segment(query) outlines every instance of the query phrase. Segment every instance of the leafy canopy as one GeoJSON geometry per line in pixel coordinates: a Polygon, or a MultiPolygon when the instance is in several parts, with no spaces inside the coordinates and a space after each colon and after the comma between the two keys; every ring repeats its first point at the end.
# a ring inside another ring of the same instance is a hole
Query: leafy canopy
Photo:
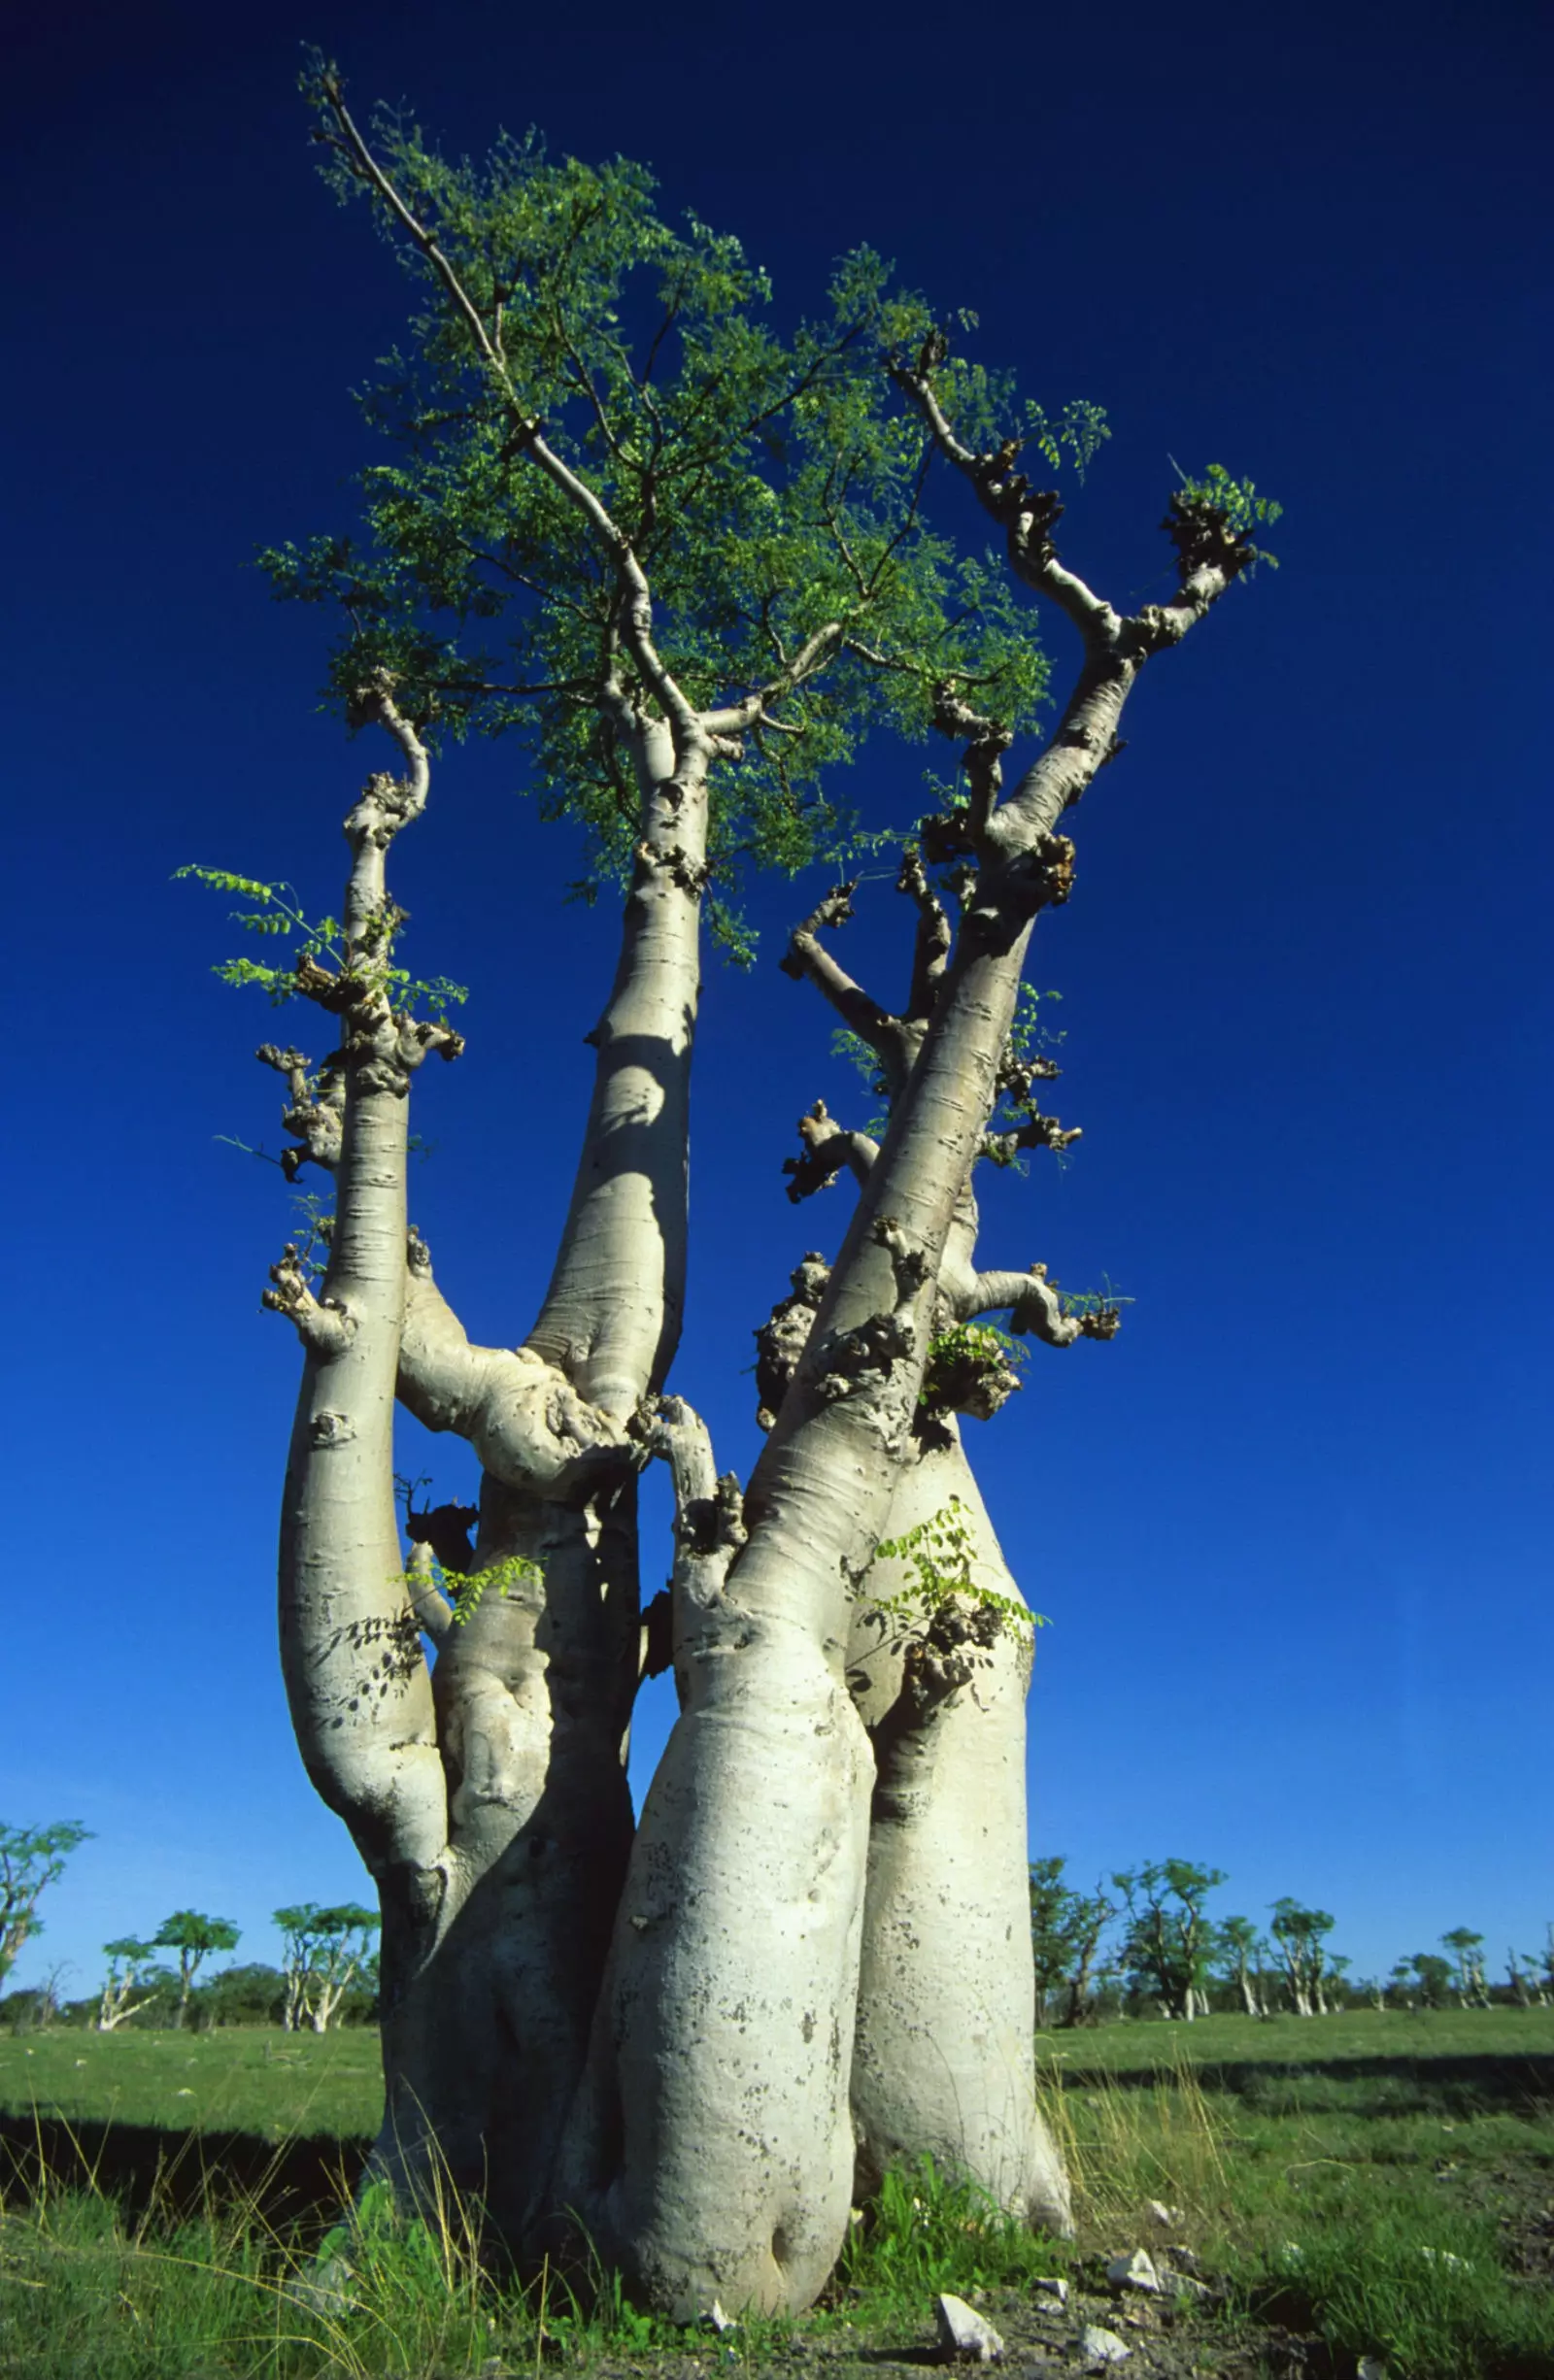
{"type": "MultiPolygon", "coordinates": [[[[325,175],[342,198],[365,194],[423,300],[360,405],[388,451],[361,475],[361,520],[353,531],[273,548],[259,557],[280,595],[340,605],[346,624],[331,664],[331,694],[346,710],[372,669],[387,667],[428,726],[515,736],[547,814],[573,816],[590,831],[589,891],[628,864],[639,811],[609,683],[646,719],[662,710],[632,651],[621,540],[648,578],[657,654],[694,707],[708,712],[775,687],[760,717],[714,770],[711,859],[725,885],[748,862],[796,869],[831,840],[838,822],[824,783],[872,723],[925,734],[941,684],[1012,721],[1030,719],[1045,694],[1046,669],[1030,618],[997,560],[962,557],[923,516],[929,443],[881,364],[930,328],[926,309],[866,248],[840,260],[820,314],[784,335],[773,322],[769,283],[737,243],[689,214],[677,227],[662,219],[643,166],[551,159],[538,136],[502,137],[484,162],[444,158],[403,114],[379,110],[364,149],[355,148],[335,70],[314,56],[302,84],[318,111],[325,175]],[[536,433],[575,482],[570,491],[533,459],[536,433]],[[817,635],[827,637],[825,665],[783,678],[817,635]]],[[[1027,406],[1027,436],[1082,466],[1105,430],[1097,408],[1079,404],[1054,423],[1027,406]]],[[[957,398],[968,418],[1008,412],[1013,392],[978,366],[958,365],[957,398]]]]}

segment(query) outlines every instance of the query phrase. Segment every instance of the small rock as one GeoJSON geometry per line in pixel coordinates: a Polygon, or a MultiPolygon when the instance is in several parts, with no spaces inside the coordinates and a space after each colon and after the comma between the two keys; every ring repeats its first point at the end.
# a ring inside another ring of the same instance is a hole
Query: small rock
{"type": "Polygon", "coordinates": [[[1200,2261],[1193,2250],[1185,2244],[1176,2243],[1171,2246],[1169,2252],[1174,2267],[1180,2272],[1197,2273],[1200,2268],[1200,2261]]]}
{"type": "Polygon", "coordinates": [[[1106,2279],[1113,2288],[1131,2288],[1153,2294],[1160,2294],[1161,2284],[1155,2264],[1147,2251],[1140,2249],[1131,2255],[1114,2258],[1106,2267],[1106,2279]]]}
{"type": "Polygon", "coordinates": [[[1157,2223],[1164,2229],[1173,2228],[1182,2221],[1182,2209],[1169,2207],[1158,2199],[1153,2199],[1147,2202],[1149,2212],[1157,2223]]]}
{"type": "Polygon", "coordinates": [[[1360,2359],[1357,2368],[1356,2380],[1388,2380],[1387,2367],[1380,2359],[1368,2356],[1360,2359]]]}
{"type": "Polygon", "coordinates": [[[1058,2277],[1036,2276],[1033,2285],[1036,2291],[1046,2297],[1054,2300],[1059,2308],[1066,2306],[1069,2294],[1069,2284],[1065,2278],[1058,2277]]]}
{"type": "Polygon", "coordinates": [[[1449,2251],[1438,2251],[1425,2244],[1418,2252],[1425,2261],[1449,2268],[1468,2271],[1472,2269],[1471,2263],[1449,2251]]]}
{"type": "Polygon", "coordinates": [[[1100,2326],[1087,2325],[1081,2333],[1080,2350],[1088,2367],[1097,2368],[1119,2363],[1131,2356],[1132,2350],[1116,2333],[1100,2326]]]}
{"type": "Polygon", "coordinates": [[[946,2358],[990,2363],[1001,2360],[1004,2350],[1001,2335],[961,2296],[945,2294],[935,2299],[935,2312],[941,2348],[946,2358]]]}
{"type": "Polygon", "coordinates": [[[715,2297],[705,2320],[720,2336],[735,2330],[739,2327],[737,2321],[726,2315],[719,2300],[715,2297]]]}
{"type": "Polygon", "coordinates": [[[1199,2303],[1210,2300],[1214,2295],[1213,2290],[1193,2275],[1174,2270],[1163,2275],[1165,2286],[1178,2296],[1199,2303]]]}

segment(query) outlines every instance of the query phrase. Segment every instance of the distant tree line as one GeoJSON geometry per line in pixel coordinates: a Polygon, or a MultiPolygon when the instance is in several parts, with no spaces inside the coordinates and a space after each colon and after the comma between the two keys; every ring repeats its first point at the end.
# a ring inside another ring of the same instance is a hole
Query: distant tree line
{"type": "MultiPolygon", "coordinates": [[[[78,2022],[107,2032],[135,2026],[205,2029],[217,2025],[268,2024],[321,2032],[335,2025],[375,2022],[378,2014],[378,1914],[362,1905],[290,1904],[272,1913],[284,1942],[280,1966],[253,1961],[208,1971],[207,1960],[238,1947],[242,1931],[232,1920],[190,1909],[175,1909],[149,1937],[122,1936],[102,1945],[108,1970],[99,1990],[84,1999],[64,1998],[62,1965],[33,1989],[0,1994],[0,2019],[18,2028],[78,2022]]],[[[37,1902],[89,1830],[73,1820],[35,1829],[0,1826],[0,1988],[24,1945],[43,1931],[37,1902]]]]}
{"type": "Polygon", "coordinates": [[[1504,1982],[1488,1979],[1484,1935],[1461,1926],[1440,1936],[1441,1951],[1420,1951],[1399,1960],[1386,1976],[1355,1977],[1349,1959],[1330,1949],[1335,1916],[1286,1895],[1271,1904],[1266,1929],[1246,1916],[1214,1917],[1205,1904],[1228,1880],[1224,1872],[1176,1858],[1110,1873],[1087,1893],[1067,1883],[1065,1858],[1050,1856],[1030,1864],[1030,1890],[1037,2023],[1042,2028],[1074,2026],[1119,2017],[1165,2017],[1185,2022],[1212,2012],[1314,2017],[1363,2006],[1381,2009],[1554,2005],[1554,1925],[1539,1955],[1507,1951],[1504,1982]]]}
{"type": "MultiPolygon", "coordinates": [[[[1037,2027],[1067,2027],[1123,2017],[1190,2020],[1211,2013],[1317,2016],[1353,2009],[1554,2005],[1554,1923],[1540,1953],[1506,1952],[1504,1981],[1489,1980],[1483,1934],[1460,1926],[1439,1936],[1441,1948],[1399,1959],[1386,1976],[1358,1977],[1329,1944],[1336,1918],[1286,1895],[1271,1904],[1266,1929],[1244,1915],[1211,1916],[1205,1904],[1228,1880],[1224,1871],[1174,1858],[1109,1874],[1087,1893],[1067,1883],[1065,1858],[1055,1855],[1029,1865],[1037,2027]]],[[[65,1999],[60,1967],[34,1989],[5,1993],[2,1987],[22,1947],[43,1930],[36,1904],[90,1830],[70,1820],[32,1829],[0,1826],[0,2021],[21,2029],[64,2021],[110,2032],[135,2026],[207,2029],[215,2026],[266,2025],[318,2031],[378,2020],[378,1913],[359,1904],[296,1903],[272,1913],[284,1944],[280,1966],[252,1961],[205,1972],[209,1958],[237,1948],[242,1932],[231,1920],[189,1909],[174,1910],[149,1937],[121,1936],[102,1946],[108,1973],[88,1997],[65,1999]]]]}

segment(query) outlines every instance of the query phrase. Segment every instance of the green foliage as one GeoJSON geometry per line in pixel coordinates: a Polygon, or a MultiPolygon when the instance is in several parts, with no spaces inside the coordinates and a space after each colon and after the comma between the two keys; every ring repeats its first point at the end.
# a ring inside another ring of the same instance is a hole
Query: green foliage
{"type": "Polygon", "coordinates": [[[1172,1858],[1160,1862],[1144,1862],[1135,1870],[1114,1872],[1111,1881],[1123,1895],[1127,1913],[1127,1930],[1120,1957],[1131,1971],[1134,1990],[1158,1995],[1168,2015],[1186,2015],[1192,1993],[1203,1990],[1214,1946],[1214,1927],[1204,1914],[1206,1895],[1226,1881],[1225,1872],[1172,1858]]]}
{"type": "Polygon", "coordinates": [[[452,1625],[464,1626],[474,1617],[489,1591],[494,1590],[503,1596],[526,1585],[537,1584],[544,1578],[543,1565],[516,1555],[485,1568],[464,1573],[446,1570],[434,1558],[429,1564],[431,1579],[452,1605],[452,1625]]]}
{"type": "Polygon", "coordinates": [[[1082,2023],[1088,2014],[1087,1997],[1099,1943],[1107,1926],[1118,1913],[1118,1905],[1098,1885],[1094,1894],[1084,1894],[1068,1885],[1064,1878],[1065,1857],[1050,1856],[1029,1862],[1029,1879],[1031,1938],[1039,2021],[1045,2021],[1047,2000],[1063,1995],[1060,2022],[1070,2026],[1082,2023]]]}
{"type": "MultiPolygon", "coordinates": [[[[1178,500],[1187,505],[1199,506],[1217,513],[1233,535],[1244,543],[1249,543],[1253,528],[1276,521],[1284,510],[1277,501],[1259,496],[1251,480],[1237,480],[1220,464],[1209,464],[1201,481],[1179,473],[1178,500]]],[[[1251,550],[1256,559],[1276,570],[1279,566],[1276,556],[1254,545],[1251,550]]]]}
{"type": "Polygon", "coordinates": [[[284,1936],[286,2022],[293,2028],[304,2021],[322,2031],[352,1979],[366,1966],[381,1921],[378,1911],[356,1903],[326,1905],[310,1903],[288,1905],[273,1912],[273,1922],[284,1936]]]}
{"type": "Polygon", "coordinates": [[[985,1586],[975,1576],[977,1557],[970,1511],[959,1496],[951,1496],[946,1505],[897,1537],[877,1542],[872,1559],[905,1561],[913,1574],[914,1584],[893,1595],[865,1598],[861,1608],[865,1616],[906,1632],[915,1632],[955,1600],[964,1600],[995,1613],[1008,1627],[1029,1633],[1047,1623],[1044,1616],[1030,1612],[1023,1602],[985,1586]]]}
{"type": "MultiPolygon", "coordinates": [[[[224,870],[190,863],[174,870],[174,881],[192,879],[209,888],[240,896],[253,906],[228,914],[242,929],[268,938],[297,938],[287,964],[265,963],[242,956],[219,963],[213,970],[227,985],[262,989],[273,1005],[282,1006],[298,995],[298,972],[309,964],[344,974],[349,962],[339,921],[329,917],[310,921],[299,905],[300,897],[288,883],[270,884],[224,870]]],[[[422,980],[388,962],[399,913],[392,913],[370,962],[357,953],[354,973],[364,989],[376,988],[397,1013],[421,1010],[442,1022],[451,1006],[464,1004],[468,989],[442,976],[422,980]]]]}
{"type": "MultiPolygon", "coordinates": [[[[273,547],[259,557],[279,596],[338,608],[346,626],[331,664],[330,696],[346,710],[372,669],[387,667],[430,732],[507,734],[522,750],[545,812],[581,819],[591,840],[591,885],[624,870],[637,833],[637,801],[603,691],[612,666],[624,695],[653,715],[658,700],[622,644],[623,584],[611,540],[526,453],[529,423],[608,515],[651,580],[657,652],[694,705],[713,708],[769,686],[812,635],[834,622],[842,641],[825,670],[775,697],[740,751],[716,763],[711,859],[726,889],[747,864],[795,870],[835,841],[843,825],[827,787],[871,724],[926,734],[937,686],[952,681],[1012,723],[1029,721],[1046,695],[1047,672],[1030,619],[997,559],[961,556],[924,515],[930,454],[922,425],[882,369],[887,352],[923,337],[929,314],[867,248],[840,259],[820,311],[784,337],[772,323],[769,281],[734,241],[688,214],[676,225],[659,215],[650,174],[627,160],[553,159],[538,137],[502,138],[483,162],[442,157],[408,117],[379,110],[370,128],[374,153],[456,277],[498,361],[495,369],[432,265],[355,171],[330,105],[334,71],[316,56],[303,85],[319,112],[325,172],[341,198],[366,194],[419,294],[406,337],[361,403],[388,453],[361,475],[361,517],[354,530],[273,547]]],[[[1076,403],[1050,421],[1034,406],[1020,418],[1043,453],[1083,466],[1105,432],[1098,408],[1076,403]]],[[[954,367],[967,412],[1012,400],[1004,384],[970,365],[954,367]]],[[[726,897],[713,925],[738,951],[743,932],[726,897]]]]}
{"type": "Polygon", "coordinates": [[[195,1976],[207,1956],[235,1948],[241,1937],[240,1928],[230,1920],[188,1909],[173,1911],[152,1938],[153,1947],[177,1951],[179,1962],[179,2023],[186,2015],[195,1976]]]}
{"type": "Polygon", "coordinates": [[[67,1859],[92,1832],[79,1822],[57,1822],[36,1828],[13,1827],[0,1822],[0,1984],[4,1981],[25,1942],[43,1930],[35,1907],[44,1891],[61,1875],[67,1859]]]}
{"type": "Polygon", "coordinates": [[[959,1407],[963,1384],[972,1374],[1003,1375],[1005,1387],[1018,1386],[1017,1373],[1029,1359],[1028,1346],[995,1324],[968,1322],[954,1324],[930,1339],[919,1401],[920,1411],[934,1412],[959,1407]]]}

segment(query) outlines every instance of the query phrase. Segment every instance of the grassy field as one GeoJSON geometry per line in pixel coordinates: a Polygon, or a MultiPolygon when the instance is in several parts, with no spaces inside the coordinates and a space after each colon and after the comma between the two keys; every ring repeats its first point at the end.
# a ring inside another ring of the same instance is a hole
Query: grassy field
{"type": "Polygon", "coordinates": [[[377,2031],[359,2028],[319,2036],[260,2028],[233,2028],[206,2033],[123,2030],[108,2034],[67,2028],[13,2037],[0,2031],[0,2112],[21,2116],[35,2107],[77,2124],[110,2122],[175,2133],[198,2129],[241,2131],[271,2142],[298,2133],[370,2138],[381,2120],[383,2097],[377,2031]]]}
{"type": "Polygon", "coordinates": [[[386,2211],[324,2250],[350,2259],[349,2289],[315,2293],[321,2236],[341,2215],[382,2103],[373,2034],[300,2038],[272,2032],[0,2035],[0,2370],[8,2380],[312,2380],[324,2374],[431,2380],[574,2365],[611,2376],[790,2370],[820,2360],[835,2374],[913,2368],[931,2342],[930,2297],[945,2286],[978,2296],[1010,2342],[1010,2366],[1028,2375],[1075,2371],[1081,2323],[1104,2322],[1130,2344],[1129,2379],[1349,2380],[1368,2355],[1395,2380],[1554,2380],[1554,2011],[1499,2010],[1122,2026],[1041,2038],[1044,2095],[1075,2177],[1079,2230],[1072,2244],[1034,2240],[926,2174],[901,2177],[883,2209],[858,2226],[830,2302],[799,2328],[747,2325],[722,2341],[666,2331],[579,2277],[505,2292],[481,2275],[456,2211],[408,2230],[386,2211]],[[1141,2245],[1207,2283],[1207,2297],[1128,2301],[1106,2290],[1105,2261],[1141,2245]],[[1032,2288],[1038,2272],[1070,2279],[1067,2312],[1032,2288]]]}

